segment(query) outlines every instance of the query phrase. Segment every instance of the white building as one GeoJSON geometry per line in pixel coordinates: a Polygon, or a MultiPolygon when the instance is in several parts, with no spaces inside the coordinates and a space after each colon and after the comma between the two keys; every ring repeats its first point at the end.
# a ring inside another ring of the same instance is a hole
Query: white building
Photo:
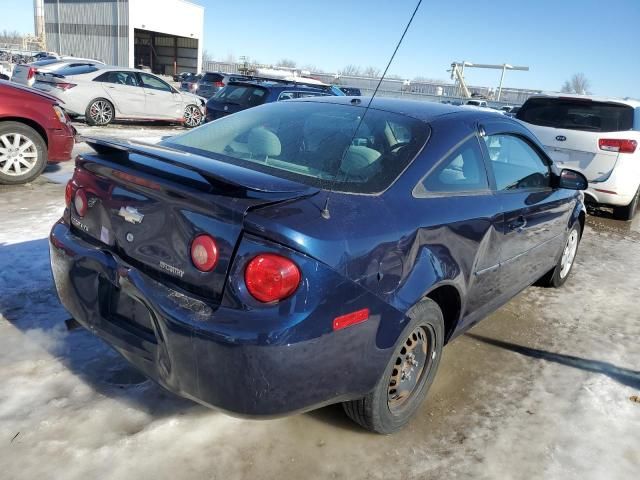
{"type": "Polygon", "coordinates": [[[149,67],[156,73],[171,75],[178,72],[187,71],[198,72],[202,67],[202,47],[204,23],[204,7],[185,0],[34,0],[36,14],[39,10],[44,12],[46,47],[48,51],[55,51],[62,55],[70,55],[101,60],[106,63],[126,67],[135,67],[141,65],[149,67]]]}

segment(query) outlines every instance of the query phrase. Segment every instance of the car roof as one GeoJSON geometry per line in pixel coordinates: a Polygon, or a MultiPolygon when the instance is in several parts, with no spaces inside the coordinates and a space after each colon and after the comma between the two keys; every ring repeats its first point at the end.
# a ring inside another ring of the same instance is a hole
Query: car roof
{"type": "MultiPolygon", "coordinates": [[[[417,100],[411,100],[395,98],[376,97],[371,104],[371,108],[407,116],[429,123],[433,121],[437,118],[446,115],[458,115],[461,119],[466,118],[496,120],[512,120],[496,110],[482,109],[473,109],[468,107],[417,100]]],[[[309,97],[300,99],[290,100],[296,102],[311,102],[341,104],[353,104],[354,100],[359,100],[359,106],[366,107],[371,97],[357,96],[324,96],[322,97],[309,97]]]]}
{"type": "Polygon", "coordinates": [[[292,89],[313,91],[316,92],[321,91],[321,92],[329,90],[329,86],[315,85],[310,85],[294,82],[248,79],[246,80],[238,80],[229,82],[229,85],[242,85],[259,86],[271,89],[277,89],[288,90],[292,89]]]}
{"type": "Polygon", "coordinates": [[[552,98],[556,99],[561,98],[566,98],[586,100],[590,100],[598,102],[617,103],[627,105],[636,108],[640,108],[640,100],[625,99],[613,97],[590,95],[586,95],[563,93],[558,93],[556,94],[539,94],[533,95],[528,98],[552,98]]]}

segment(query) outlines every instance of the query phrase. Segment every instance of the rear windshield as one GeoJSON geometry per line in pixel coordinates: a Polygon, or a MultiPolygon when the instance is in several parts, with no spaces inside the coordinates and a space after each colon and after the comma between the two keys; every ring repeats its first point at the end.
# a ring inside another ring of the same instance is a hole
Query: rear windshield
{"type": "Polygon", "coordinates": [[[564,98],[530,98],[519,110],[516,117],[520,120],[535,125],[566,129],[599,132],[611,132],[632,130],[633,125],[634,108],[627,105],[578,99],[564,98]]]}
{"type": "Polygon", "coordinates": [[[57,75],[69,76],[89,73],[94,72],[99,70],[99,68],[93,65],[79,65],[77,66],[70,66],[62,68],[56,71],[57,75]]]}
{"type": "Polygon", "coordinates": [[[213,83],[214,82],[218,82],[222,81],[223,77],[222,75],[214,73],[205,73],[201,80],[204,82],[209,82],[213,83]]]}
{"type": "Polygon", "coordinates": [[[405,169],[426,143],[430,129],[425,123],[402,115],[371,109],[363,116],[365,109],[359,106],[294,101],[270,103],[257,108],[244,110],[167,140],[166,145],[218,159],[320,188],[327,188],[336,180],[334,188],[339,191],[354,193],[375,193],[385,190],[405,169]]]}
{"type": "Polygon", "coordinates": [[[221,89],[214,95],[213,100],[218,102],[246,107],[251,107],[261,105],[265,101],[267,94],[267,90],[262,87],[250,85],[228,85],[221,89]]]}

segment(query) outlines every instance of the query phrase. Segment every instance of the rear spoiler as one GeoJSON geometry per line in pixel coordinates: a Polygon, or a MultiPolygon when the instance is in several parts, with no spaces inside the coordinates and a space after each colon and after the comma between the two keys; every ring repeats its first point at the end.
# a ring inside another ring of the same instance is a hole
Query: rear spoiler
{"type": "Polygon", "coordinates": [[[222,187],[228,190],[230,186],[237,191],[249,191],[258,193],[269,194],[269,198],[278,199],[278,194],[283,194],[286,199],[293,193],[301,195],[311,195],[317,193],[319,189],[257,171],[234,165],[217,159],[194,154],[163,145],[155,145],[131,141],[121,142],[108,139],[89,137],[81,138],[100,155],[108,155],[108,161],[134,168],[140,169],[140,164],[130,158],[130,154],[143,155],[156,161],[198,174],[213,187],[222,187]]]}

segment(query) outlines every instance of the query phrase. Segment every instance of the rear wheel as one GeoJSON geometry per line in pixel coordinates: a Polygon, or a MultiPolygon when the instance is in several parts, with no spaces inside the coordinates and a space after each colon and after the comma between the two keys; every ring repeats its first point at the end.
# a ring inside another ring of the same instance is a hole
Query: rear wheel
{"type": "Polygon", "coordinates": [[[0,126],[0,184],[19,184],[31,181],[40,175],[46,166],[47,162],[47,146],[41,135],[34,129],[24,124],[17,122],[2,122],[0,126]]]}
{"type": "Polygon", "coordinates": [[[442,313],[436,302],[426,299],[409,311],[411,321],[400,338],[384,373],[373,391],[361,399],[343,403],[344,410],[350,418],[368,430],[384,434],[392,433],[404,427],[422,403],[435,377],[444,342],[444,322],[442,313]]]}
{"type": "Polygon", "coordinates": [[[621,207],[615,207],[613,211],[614,218],[621,220],[632,220],[634,217],[640,202],[640,188],[639,188],[634,198],[629,205],[621,207]]]}
{"type": "Polygon", "coordinates": [[[86,123],[93,126],[105,126],[112,122],[115,116],[113,104],[105,99],[99,98],[94,100],[88,105],[85,114],[86,123]]]}
{"type": "Polygon", "coordinates": [[[203,117],[202,111],[195,105],[189,105],[185,108],[184,119],[184,123],[186,127],[193,128],[198,126],[202,123],[203,117]]]}

